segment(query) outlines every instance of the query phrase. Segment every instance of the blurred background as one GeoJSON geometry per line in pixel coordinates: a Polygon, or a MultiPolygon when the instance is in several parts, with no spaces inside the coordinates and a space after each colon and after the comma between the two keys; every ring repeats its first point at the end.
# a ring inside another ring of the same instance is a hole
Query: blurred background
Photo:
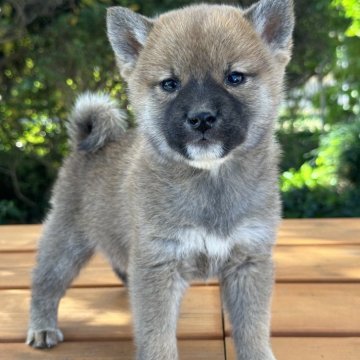
{"type": "MultiPolygon", "coordinates": [[[[119,100],[123,108],[130,110],[127,102],[125,85],[117,72],[113,55],[107,40],[105,30],[105,11],[108,6],[121,5],[149,16],[195,2],[187,0],[14,0],[0,2],[0,223],[36,223],[42,220],[47,209],[51,188],[62,160],[68,151],[65,127],[68,112],[77,94],[85,90],[104,90],[119,100]]],[[[284,206],[284,217],[360,217],[360,0],[295,0],[297,21],[293,59],[288,69],[287,84],[287,95],[278,124],[278,137],[283,149],[281,168],[281,188],[284,206]]],[[[225,1],[220,2],[247,6],[254,1],[225,1]]],[[[205,1],[212,4],[220,1],[205,1]]]]}

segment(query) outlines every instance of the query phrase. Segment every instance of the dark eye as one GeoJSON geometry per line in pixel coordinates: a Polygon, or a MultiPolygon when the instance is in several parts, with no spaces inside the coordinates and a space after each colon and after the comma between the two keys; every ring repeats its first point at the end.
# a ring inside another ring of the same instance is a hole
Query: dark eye
{"type": "Polygon", "coordinates": [[[227,84],[234,87],[239,85],[245,82],[245,76],[243,73],[234,71],[227,75],[225,81],[227,84]]]}
{"type": "Polygon", "coordinates": [[[177,79],[170,78],[162,81],[161,81],[160,85],[164,91],[169,92],[173,92],[179,89],[180,87],[180,81],[177,79]]]}

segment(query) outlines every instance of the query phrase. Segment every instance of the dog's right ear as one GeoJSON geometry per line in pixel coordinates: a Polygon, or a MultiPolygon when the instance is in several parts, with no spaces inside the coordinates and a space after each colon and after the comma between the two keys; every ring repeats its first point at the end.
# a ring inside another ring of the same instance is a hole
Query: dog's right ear
{"type": "Polygon", "coordinates": [[[122,76],[127,79],[135,66],[138,57],[145,43],[153,24],[152,20],[123,7],[110,7],[107,11],[107,32],[109,40],[115,53],[120,70],[122,76]]]}

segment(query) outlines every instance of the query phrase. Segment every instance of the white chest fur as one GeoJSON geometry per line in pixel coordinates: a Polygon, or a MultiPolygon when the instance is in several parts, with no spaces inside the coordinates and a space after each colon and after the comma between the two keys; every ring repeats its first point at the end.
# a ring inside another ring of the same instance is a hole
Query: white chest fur
{"type": "Polygon", "coordinates": [[[248,219],[247,221],[235,228],[229,236],[223,237],[208,233],[204,228],[188,228],[179,230],[176,235],[177,240],[176,253],[179,258],[184,258],[202,253],[216,260],[223,260],[229,257],[232,248],[236,245],[240,245],[244,250],[244,252],[255,253],[269,251],[275,240],[276,226],[264,223],[261,223],[257,220],[248,219]]]}
{"type": "Polygon", "coordinates": [[[178,242],[177,253],[178,257],[185,257],[195,255],[199,253],[205,254],[212,258],[222,259],[228,256],[231,249],[233,245],[227,238],[219,237],[215,235],[207,233],[206,230],[200,228],[194,229],[190,228],[181,230],[177,235],[178,242]]]}

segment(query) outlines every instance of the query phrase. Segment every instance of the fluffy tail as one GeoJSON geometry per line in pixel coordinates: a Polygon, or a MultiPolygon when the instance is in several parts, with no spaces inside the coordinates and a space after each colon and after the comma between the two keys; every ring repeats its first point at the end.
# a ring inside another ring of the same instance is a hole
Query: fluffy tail
{"type": "Polygon", "coordinates": [[[108,95],[91,93],[87,92],[79,96],[72,111],[68,125],[68,131],[72,148],[92,153],[97,151],[109,142],[117,140],[122,133],[124,133],[127,127],[126,117],[126,113],[118,107],[116,103],[108,95]]]}

